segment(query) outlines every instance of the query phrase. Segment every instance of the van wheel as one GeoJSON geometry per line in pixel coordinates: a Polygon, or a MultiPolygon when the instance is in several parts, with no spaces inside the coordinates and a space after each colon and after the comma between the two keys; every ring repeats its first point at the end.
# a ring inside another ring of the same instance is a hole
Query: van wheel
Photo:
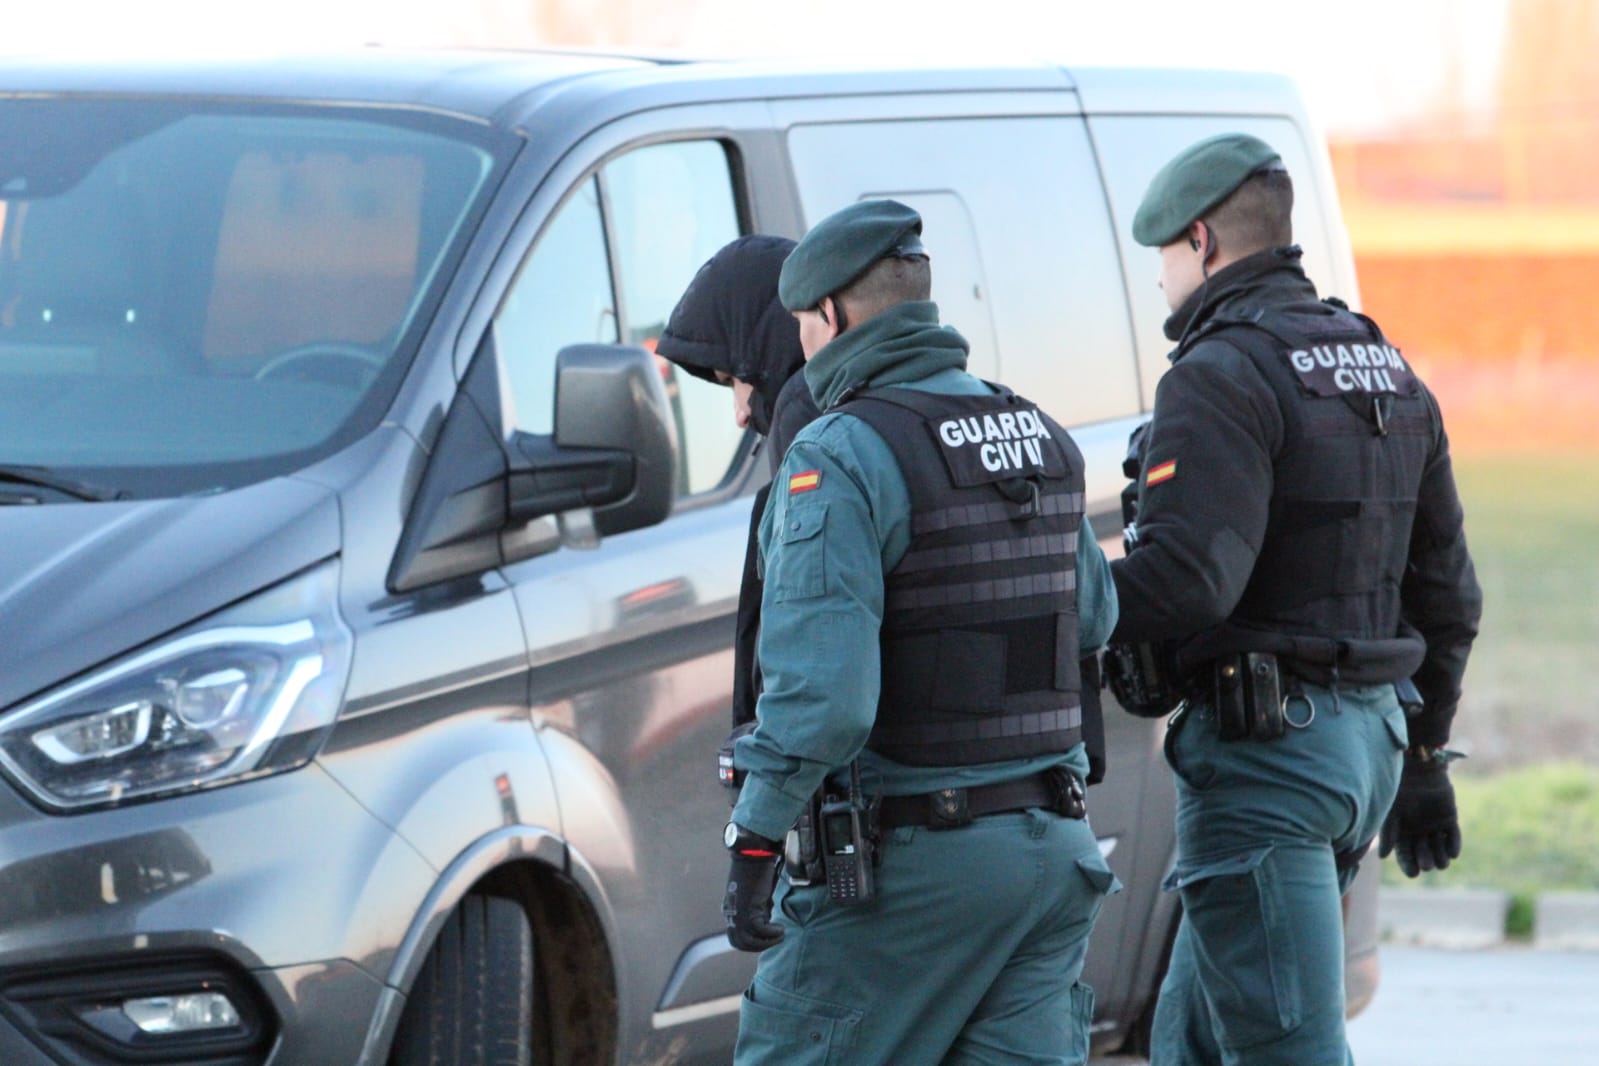
{"type": "Polygon", "coordinates": [[[398,1028],[389,1066],[532,1066],[534,977],[532,933],[524,910],[514,901],[471,893],[449,916],[415,983],[398,1028]]]}
{"type": "Polygon", "coordinates": [[[1165,939],[1160,960],[1147,1002],[1129,1033],[1122,1049],[1123,1053],[1147,1058],[1152,1054],[1153,1046],[1152,1038],[1154,1018],[1160,991],[1169,967],[1178,927],[1181,920],[1180,904],[1165,939]]]}

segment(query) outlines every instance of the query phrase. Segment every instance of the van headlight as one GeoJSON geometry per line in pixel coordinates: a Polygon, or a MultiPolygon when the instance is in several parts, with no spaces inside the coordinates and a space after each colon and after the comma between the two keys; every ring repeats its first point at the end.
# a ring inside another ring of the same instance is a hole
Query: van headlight
{"type": "Polygon", "coordinates": [[[74,811],[212,787],[302,766],[316,754],[340,707],[351,661],[352,635],[337,611],[337,561],[328,561],[180,633],[0,717],[0,770],[41,803],[56,810],[74,811]]]}

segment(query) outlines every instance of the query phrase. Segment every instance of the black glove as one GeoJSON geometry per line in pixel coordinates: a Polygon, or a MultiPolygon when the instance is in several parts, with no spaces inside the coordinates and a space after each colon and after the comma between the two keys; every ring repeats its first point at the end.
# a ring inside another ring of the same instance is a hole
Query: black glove
{"type": "Polygon", "coordinates": [[[1408,877],[1416,877],[1422,871],[1446,869],[1461,852],[1462,840],[1453,788],[1447,772],[1447,758],[1430,751],[1425,758],[1406,753],[1397,796],[1381,831],[1378,856],[1385,857],[1394,852],[1401,871],[1408,877]]]}
{"type": "Polygon", "coordinates": [[[723,905],[723,911],[729,942],[740,951],[761,952],[782,941],[783,929],[771,921],[772,897],[781,860],[781,850],[776,842],[738,828],[736,837],[730,845],[731,863],[723,905]]]}

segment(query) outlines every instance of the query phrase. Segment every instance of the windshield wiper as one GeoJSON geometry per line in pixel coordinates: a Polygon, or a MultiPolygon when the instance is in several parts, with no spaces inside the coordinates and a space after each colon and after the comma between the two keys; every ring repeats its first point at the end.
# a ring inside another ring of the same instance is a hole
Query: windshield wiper
{"type": "MultiPolygon", "coordinates": [[[[46,489],[81,500],[99,502],[111,501],[123,498],[126,494],[121,490],[104,488],[77,481],[55,474],[44,466],[0,465],[0,484],[14,484],[31,486],[46,489]]],[[[0,495],[0,502],[39,502],[35,500],[7,500],[0,495]]]]}

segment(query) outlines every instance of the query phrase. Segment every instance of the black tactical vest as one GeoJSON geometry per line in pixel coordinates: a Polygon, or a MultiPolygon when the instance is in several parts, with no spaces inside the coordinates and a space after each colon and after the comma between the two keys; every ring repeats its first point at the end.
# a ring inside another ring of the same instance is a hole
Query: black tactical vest
{"type": "Polygon", "coordinates": [[[1364,658],[1415,658],[1413,633],[1401,620],[1400,596],[1420,486],[1437,427],[1430,399],[1397,349],[1388,343],[1373,320],[1330,303],[1309,300],[1215,321],[1199,335],[1224,340],[1248,355],[1275,392],[1284,423],[1284,436],[1273,466],[1275,485],[1261,551],[1243,596],[1224,628],[1233,635],[1229,643],[1297,658],[1313,678],[1335,672],[1353,648],[1365,648],[1364,658]]]}
{"type": "Polygon", "coordinates": [[[885,579],[881,697],[868,748],[909,765],[969,765],[1065,751],[1082,739],[1075,546],[1084,506],[1083,458],[1066,431],[1031,404],[1007,391],[985,396],[953,396],[896,388],[868,391],[835,408],[868,422],[892,449],[910,494],[911,541],[903,558],[885,579]]]}

